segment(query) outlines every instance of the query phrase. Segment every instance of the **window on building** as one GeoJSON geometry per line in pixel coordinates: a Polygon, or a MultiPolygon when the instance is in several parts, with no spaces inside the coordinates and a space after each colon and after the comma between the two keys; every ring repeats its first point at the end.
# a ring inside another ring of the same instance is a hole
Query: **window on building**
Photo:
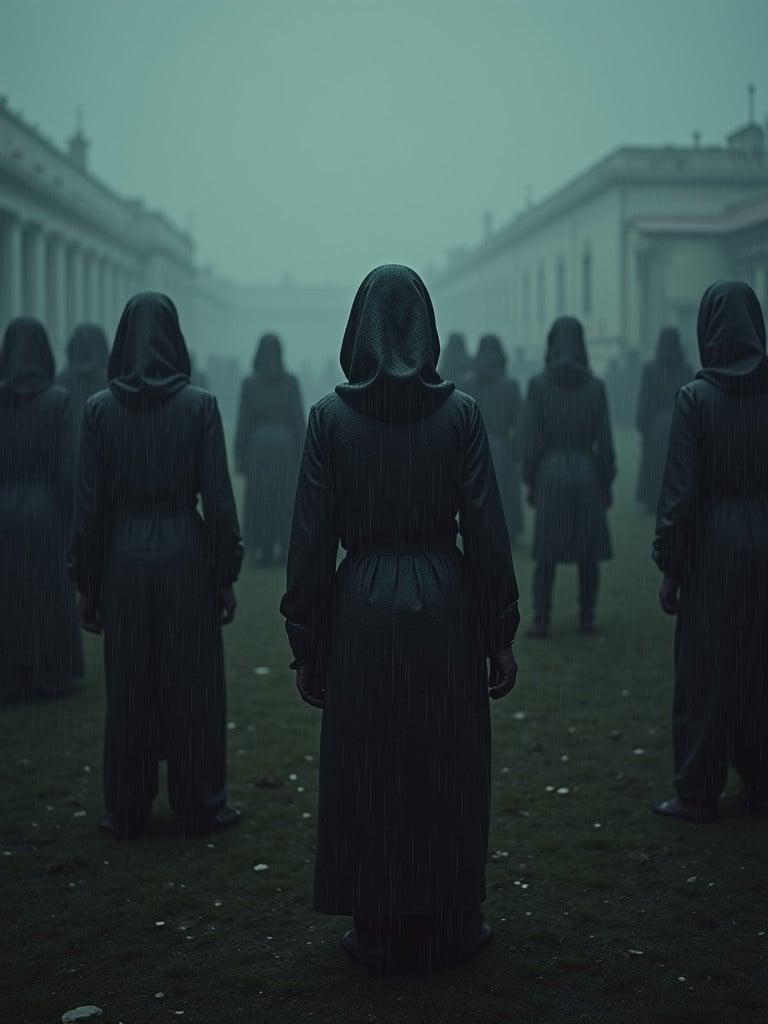
{"type": "Polygon", "coordinates": [[[567,304],[567,289],[566,266],[564,258],[561,256],[558,260],[557,266],[556,281],[557,297],[556,295],[557,308],[557,312],[560,316],[566,312],[567,304]]]}
{"type": "Polygon", "coordinates": [[[530,325],[530,302],[531,298],[530,293],[530,274],[528,270],[523,272],[522,280],[522,313],[524,326],[527,327],[530,325]]]}
{"type": "Polygon", "coordinates": [[[593,301],[593,280],[592,282],[593,273],[592,254],[588,247],[584,252],[582,259],[582,310],[584,314],[588,316],[592,313],[593,301]]]}
{"type": "Polygon", "coordinates": [[[543,264],[540,264],[537,271],[537,318],[539,323],[543,323],[545,318],[546,308],[546,299],[545,290],[546,286],[545,275],[545,268],[543,264]]]}

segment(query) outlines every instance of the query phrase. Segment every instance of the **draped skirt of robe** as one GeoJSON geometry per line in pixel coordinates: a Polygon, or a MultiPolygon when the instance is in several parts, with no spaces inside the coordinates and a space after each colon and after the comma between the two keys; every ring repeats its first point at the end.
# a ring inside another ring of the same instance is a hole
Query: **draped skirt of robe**
{"type": "Polygon", "coordinates": [[[485,897],[485,870],[488,836],[491,743],[487,681],[463,578],[462,555],[454,551],[441,553],[349,555],[337,571],[332,637],[320,750],[320,797],[314,895],[315,910],[332,914],[369,914],[379,917],[477,908],[485,897]]]}
{"type": "Polygon", "coordinates": [[[105,806],[117,814],[148,809],[157,791],[159,759],[168,761],[169,802],[177,814],[207,814],[225,803],[226,749],[225,681],[221,630],[218,620],[218,600],[207,555],[204,525],[196,513],[189,511],[155,515],[126,515],[115,523],[106,560],[102,588],[106,693],[104,756],[105,806]]]}
{"type": "Polygon", "coordinates": [[[263,425],[255,431],[249,443],[245,493],[244,536],[245,549],[250,554],[260,551],[265,555],[271,555],[273,547],[277,543],[285,555],[289,539],[298,469],[295,437],[288,427],[277,425],[263,425]]]}
{"type": "Polygon", "coordinates": [[[510,539],[514,540],[523,531],[523,513],[521,495],[521,482],[519,469],[512,446],[508,439],[489,434],[489,443],[510,539]]]}
{"type": "Polygon", "coordinates": [[[655,417],[648,432],[642,439],[641,459],[636,492],[637,501],[649,509],[655,511],[659,498],[665,466],[672,416],[671,412],[659,414],[655,417]]]}
{"type": "Polygon", "coordinates": [[[536,515],[533,554],[535,561],[550,563],[583,563],[611,559],[612,549],[601,487],[592,457],[586,453],[574,452],[551,452],[542,460],[534,487],[534,498],[536,515]]]}
{"type": "Polygon", "coordinates": [[[0,562],[4,597],[0,611],[0,698],[7,700],[52,696],[66,692],[73,678],[82,674],[83,664],[81,640],[76,618],[74,587],[67,575],[68,538],[53,496],[45,485],[29,483],[0,488],[0,562]]]}

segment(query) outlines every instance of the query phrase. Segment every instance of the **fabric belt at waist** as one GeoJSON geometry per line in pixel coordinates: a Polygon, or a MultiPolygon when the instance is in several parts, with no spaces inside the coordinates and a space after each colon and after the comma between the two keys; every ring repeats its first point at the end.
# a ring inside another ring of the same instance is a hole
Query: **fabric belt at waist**
{"type": "Polygon", "coordinates": [[[401,556],[431,554],[449,554],[458,552],[458,548],[455,542],[448,542],[442,543],[437,542],[425,544],[397,545],[393,544],[351,545],[345,549],[348,557],[401,556]]]}

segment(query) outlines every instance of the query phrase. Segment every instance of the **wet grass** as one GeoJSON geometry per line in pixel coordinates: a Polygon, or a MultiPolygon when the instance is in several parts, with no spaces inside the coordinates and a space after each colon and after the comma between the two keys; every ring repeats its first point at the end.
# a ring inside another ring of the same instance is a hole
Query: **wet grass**
{"type": "MultiPolygon", "coordinates": [[[[656,609],[657,576],[648,559],[650,527],[631,507],[631,454],[624,444],[624,474],[612,519],[618,558],[606,569],[597,637],[577,634],[574,572],[560,573],[554,637],[546,642],[519,641],[520,682],[512,697],[493,706],[495,733],[493,812],[486,912],[497,937],[482,959],[452,974],[430,980],[375,978],[359,972],[337,949],[344,922],[310,913],[319,717],[295,697],[277,604],[282,586],[281,573],[247,571],[240,586],[240,619],[228,630],[230,799],[247,814],[242,827],[212,842],[182,839],[162,797],[151,841],[122,846],[98,836],[102,686],[98,643],[88,643],[89,676],[75,696],[63,702],[1,709],[0,881],[3,909],[0,1021],[11,1024],[56,1022],[67,1008],[93,1003],[102,1007],[109,1024],[179,1019],[200,1024],[219,1022],[482,1022],[657,1022],[661,1024],[749,1024],[765,1019],[768,1002],[768,879],[765,862],[768,822],[730,816],[707,828],[666,822],[649,814],[651,800],[670,795],[671,626],[656,609]]],[[[527,614],[531,563],[522,551],[517,559],[527,614]]]]}

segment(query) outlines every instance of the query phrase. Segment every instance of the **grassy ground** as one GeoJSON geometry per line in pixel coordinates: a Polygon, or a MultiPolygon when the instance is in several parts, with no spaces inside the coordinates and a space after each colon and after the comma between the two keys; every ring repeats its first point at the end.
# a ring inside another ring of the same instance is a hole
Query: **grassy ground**
{"type": "MultiPolygon", "coordinates": [[[[231,798],[247,815],[242,827],[214,841],[181,839],[163,798],[151,841],[122,846],[98,836],[102,688],[99,643],[88,643],[89,676],[77,695],[63,702],[1,709],[0,881],[3,900],[1,1022],[11,1024],[56,1022],[67,1008],[98,1004],[111,1024],[183,1019],[193,1024],[279,1022],[538,1022],[667,1022],[671,1024],[736,1024],[766,1020],[768,1001],[768,884],[765,863],[768,822],[732,817],[706,828],[666,822],[648,813],[652,799],[670,795],[671,626],[656,609],[657,576],[648,559],[650,523],[635,513],[629,500],[634,453],[626,442],[622,484],[612,519],[618,558],[605,571],[598,637],[585,639],[575,631],[575,578],[569,569],[560,573],[554,638],[544,643],[519,640],[519,688],[493,708],[495,739],[493,810],[487,912],[497,938],[481,960],[435,980],[376,978],[359,972],[337,949],[344,922],[310,913],[319,715],[296,699],[277,607],[282,573],[246,571],[240,587],[240,618],[227,632],[231,798]]],[[[523,551],[517,560],[527,616],[531,563],[523,551]]]]}

